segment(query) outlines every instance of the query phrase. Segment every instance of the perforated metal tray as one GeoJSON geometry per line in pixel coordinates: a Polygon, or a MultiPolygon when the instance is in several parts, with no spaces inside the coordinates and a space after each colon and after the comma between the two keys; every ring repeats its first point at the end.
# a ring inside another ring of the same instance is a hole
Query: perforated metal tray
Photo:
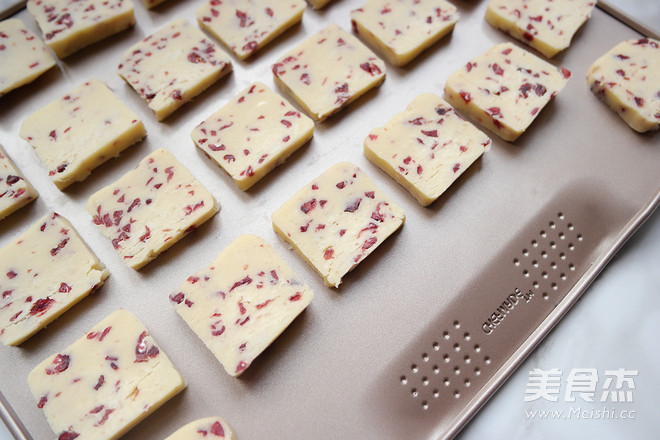
{"type": "MultiPolygon", "coordinates": [[[[0,99],[0,141],[41,194],[36,202],[0,223],[0,246],[6,243],[51,209],[68,217],[112,273],[105,286],[19,347],[0,347],[0,389],[24,426],[26,439],[54,437],[27,389],[26,376],[45,357],[67,346],[118,306],[128,308],[143,321],[186,379],[189,387],[128,433],[126,439],[163,438],[185,423],[199,417],[220,414],[233,424],[240,439],[281,438],[448,438],[457,433],[581,295],[614,253],[660,203],[660,151],[657,133],[638,135],[591,93],[584,78],[589,64],[620,41],[640,35],[599,9],[575,37],[571,48],[550,61],[574,72],[566,88],[541,113],[530,129],[513,144],[493,136],[493,148],[471,167],[440,199],[426,209],[362,155],[362,141],[372,128],[383,124],[421,92],[441,94],[446,78],[469,59],[510,38],[484,22],[485,1],[456,1],[462,17],[452,33],[405,68],[389,67],[385,83],[315,129],[314,139],[248,192],[239,191],[228,176],[196,149],[190,138],[191,129],[253,81],[260,80],[273,87],[270,66],[282,54],[330,22],[350,29],[349,12],[363,1],[338,0],[321,11],[307,10],[303,21],[246,63],[234,59],[234,72],[162,123],[157,123],[143,102],[114,72],[120,56],[128,46],[179,16],[194,21],[195,2],[171,0],[152,12],[136,6],[137,27],[77,53],[32,84],[0,99]],[[209,263],[229,243],[244,233],[258,234],[272,244],[316,294],[313,303],[239,379],[231,378],[168,304],[168,296],[192,273],[209,263]],[[360,165],[407,213],[406,225],[347,276],[339,289],[326,288],[319,276],[272,231],[269,215],[297,190],[332,165],[344,159],[360,165]],[[158,147],[166,147],[210,189],[222,205],[221,213],[139,272],[128,269],[92,223],[83,206],[90,195],[134,167],[141,158],[158,147]],[[91,177],[61,193],[49,181],[42,165],[27,143],[18,138],[18,128],[26,116],[92,76],[104,80],[146,123],[149,138],[96,170],[91,177]]],[[[36,25],[24,11],[17,15],[36,31],[36,25]]]]}

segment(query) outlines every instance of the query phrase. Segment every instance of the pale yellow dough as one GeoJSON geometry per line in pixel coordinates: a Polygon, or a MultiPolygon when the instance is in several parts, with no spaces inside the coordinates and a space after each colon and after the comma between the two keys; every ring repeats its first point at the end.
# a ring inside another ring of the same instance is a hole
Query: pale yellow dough
{"type": "Polygon", "coordinates": [[[46,44],[54,51],[59,58],[64,58],[83,48],[133,26],[135,23],[133,3],[129,0],[27,0],[27,8],[43,32],[46,44]]]}
{"type": "Polygon", "coordinates": [[[0,22],[0,71],[0,97],[17,88],[31,82],[50,69],[57,63],[46,46],[18,19],[9,19],[0,22]]]}
{"type": "Polygon", "coordinates": [[[381,192],[370,178],[358,167],[348,162],[342,162],[332,167],[304,187],[272,214],[273,228],[283,239],[290,243],[311,266],[322,276],[328,286],[338,287],[343,277],[369,255],[388,237],[404,224],[405,216],[403,210],[381,192]]]}
{"type": "Polygon", "coordinates": [[[226,421],[219,417],[208,417],[193,421],[185,425],[166,438],[165,440],[194,440],[198,439],[209,440],[217,439],[232,440],[236,440],[236,436],[232,428],[226,421]]]}
{"type": "Polygon", "coordinates": [[[364,142],[364,152],[368,159],[386,172],[409,191],[422,205],[426,206],[433,202],[477,159],[486,151],[490,149],[491,140],[471,124],[459,117],[448,103],[435,95],[428,93],[419,96],[412,101],[405,111],[395,116],[384,126],[372,130],[364,142]]]}
{"type": "Polygon", "coordinates": [[[295,24],[301,21],[306,5],[305,0],[224,0],[220,2],[216,0],[204,0],[197,10],[197,16],[200,27],[208,31],[223,43],[241,59],[246,59],[295,24]]]}
{"type": "Polygon", "coordinates": [[[639,132],[644,132],[657,129],[660,125],[660,41],[645,38],[641,39],[623,41],[593,63],[587,73],[587,80],[591,90],[620,115],[630,127],[639,132]]]}
{"type": "Polygon", "coordinates": [[[55,213],[48,213],[20,236],[0,250],[0,343],[11,345],[18,345],[46,326],[101,285],[109,274],[105,267],[88,247],[68,220],[55,213]]]}
{"type": "Polygon", "coordinates": [[[569,47],[572,38],[579,28],[588,20],[595,5],[595,0],[491,0],[487,8],[486,19],[491,25],[511,35],[517,39],[529,45],[549,58],[569,47]]]}
{"type": "Polygon", "coordinates": [[[232,70],[231,59],[201,31],[184,19],[179,19],[134,45],[125,52],[118,67],[118,73],[148,104],[159,122],[164,119],[232,70]]]}
{"type": "Polygon", "coordinates": [[[392,64],[396,66],[402,66],[416,58],[420,53],[451,32],[459,18],[456,8],[450,3],[444,0],[428,0],[420,2],[419,0],[369,0],[364,6],[351,12],[351,18],[354,31],[364,40],[381,54],[392,64]]]}
{"type": "Polygon", "coordinates": [[[385,79],[385,64],[354,36],[335,25],[331,25],[317,33],[280,58],[272,67],[275,83],[286,91],[316,120],[323,121],[371,89],[380,85],[385,79]]]}
{"type": "Polygon", "coordinates": [[[470,61],[447,79],[445,86],[445,97],[450,104],[507,141],[514,141],[526,130],[546,104],[565,86],[571,73],[564,68],[560,69],[511,43],[504,43],[493,47],[483,54],[470,61]]]}
{"type": "Polygon", "coordinates": [[[38,192],[34,188],[23,176],[11,160],[0,144],[0,220],[1,220],[29,203],[38,197],[38,192]]]}
{"type": "Polygon", "coordinates": [[[297,279],[293,271],[271,246],[259,237],[252,235],[243,235],[227,246],[209,266],[189,277],[176,293],[169,296],[177,312],[211,351],[231,376],[240,376],[253,362],[289,325],[310,303],[314,295],[312,290],[297,279]]]}
{"type": "Polygon", "coordinates": [[[28,376],[28,385],[33,396],[44,413],[53,432],[61,439],[79,439],[112,440],[118,438],[186,387],[184,380],[165,353],[159,347],[145,326],[130,311],[119,309],[108,316],[70,346],[47,358],[33,369],[28,376]]]}
{"type": "Polygon", "coordinates": [[[92,220],[109,240],[128,266],[137,270],[149,262],[216,214],[220,208],[211,193],[167,150],[159,149],[144,158],[137,167],[112,184],[93,194],[87,202],[86,209],[92,216],[92,220]]]}
{"type": "Polygon", "coordinates": [[[143,123],[135,113],[129,108],[101,81],[94,79],[83,84],[26,118],[20,129],[20,136],[29,142],[47,169],[49,177],[61,191],[75,182],[82,181],[90,175],[91,171],[108,160],[119,155],[122,151],[145,137],[146,133],[143,123]]]}
{"type": "Polygon", "coordinates": [[[261,179],[311,138],[314,130],[314,124],[312,120],[298,111],[287,101],[279,95],[273,92],[259,81],[249,86],[223,107],[197,126],[192,133],[194,143],[227,172],[234,180],[240,189],[245,191],[261,179]]]}

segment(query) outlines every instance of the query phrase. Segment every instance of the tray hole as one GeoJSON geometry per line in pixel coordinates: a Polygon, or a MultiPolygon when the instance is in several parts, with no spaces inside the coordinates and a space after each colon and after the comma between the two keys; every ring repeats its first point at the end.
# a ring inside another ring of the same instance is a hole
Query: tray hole
{"type": "Polygon", "coordinates": [[[542,272],[542,276],[544,279],[548,279],[548,275],[546,271],[544,271],[542,272]]]}
{"type": "Polygon", "coordinates": [[[439,374],[440,370],[439,366],[434,364],[433,369],[434,374],[439,374]]]}
{"type": "Polygon", "coordinates": [[[479,344],[475,344],[474,349],[477,353],[481,351],[481,348],[479,344]]]}
{"type": "Polygon", "coordinates": [[[449,363],[450,361],[450,356],[447,354],[446,353],[443,357],[443,359],[445,363],[449,363]]]}
{"type": "Polygon", "coordinates": [[[489,365],[491,362],[491,360],[489,356],[486,356],[484,359],[485,364],[489,365]]]}
{"type": "Polygon", "coordinates": [[[416,364],[412,364],[411,367],[411,369],[412,373],[416,374],[418,372],[418,368],[416,364]]]}
{"type": "Polygon", "coordinates": [[[440,344],[438,342],[434,342],[433,344],[433,348],[435,351],[439,351],[440,347],[440,344]]]}
{"type": "Polygon", "coordinates": [[[551,268],[554,270],[558,269],[557,268],[557,263],[553,261],[552,263],[551,261],[551,268]]]}
{"type": "Polygon", "coordinates": [[[569,223],[567,226],[570,231],[573,231],[574,229],[574,227],[572,223],[569,223]]]}
{"type": "Polygon", "coordinates": [[[557,215],[560,220],[563,220],[564,218],[564,214],[561,212],[560,211],[557,215]]]}
{"type": "Polygon", "coordinates": [[[454,321],[453,326],[457,329],[461,328],[460,327],[460,325],[459,321],[454,321]]]}
{"type": "Polygon", "coordinates": [[[456,352],[460,351],[460,349],[461,349],[459,344],[457,343],[455,343],[453,347],[456,352]]]}
{"type": "Polygon", "coordinates": [[[536,248],[537,246],[538,248],[538,242],[536,240],[532,240],[531,245],[532,243],[532,246],[536,248]]]}
{"type": "Polygon", "coordinates": [[[428,402],[426,401],[422,401],[422,409],[424,410],[428,410],[429,406],[428,402]]]}
{"type": "Polygon", "coordinates": [[[456,375],[460,375],[460,370],[459,366],[455,366],[454,369],[454,374],[456,375]]]}
{"type": "Polygon", "coordinates": [[[402,385],[406,385],[408,381],[406,377],[406,376],[401,375],[400,380],[402,385]]]}
{"type": "Polygon", "coordinates": [[[565,238],[565,234],[562,232],[560,232],[559,235],[558,235],[561,240],[564,240],[565,238]]]}
{"type": "Polygon", "coordinates": [[[533,287],[536,289],[540,288],[539,287],[539,283],[536,281],[533,282],[533,287]]]}
{"type": "Polygon", "coordinates": [[[412,388],[411,393],[413,397],[414,398],[418,397],[418,393],[419,394],[416,388],[412,388]]]}
{"type": "Polygon", "coordinates": [[[526,268],[523,272],[523,274],[525,277],[529,277],[529,272],[526,268]]]}
{"type": "Polygon", "coordinates": [[[548,235],[546,233],[543,229],[541,232],[540,230],[540,236],[544,238],[548,235]]]}
{"type": "Polygon", "coordinates": [[[467,332],[465,332],[463,336],[466,341],[469,341],[471,338],[470,334],[467,332]]]}
{"type": "Polygon", "coordinates": [[[536,268],[538,268],[538,262],[537,260],[533,260],[532,265],[536,268]]]}
{"type": "Polygon", "coordinates": [[[527,249],[523,249],[522,252],[522,253],[526,258],[529,254],[529,251],[527,249]]]}
{"type": "Polygon", "coordinates": [[[457,390],[454,391],[454,396],[456,399],[460,398],[460,392],[457,390]]]}
{"type": "Polygon", "coordinates": [[[514,258],[513,263],[515,266],[519,266],[520,264],[520,262],[518,258],[514,258]]]}
{"type": "Polygon", "coordinates": [[[568,248],[571,251],[573,251],[575,247],[574,247],[573,243],[569,243],[568,248]]]}
{"type": "Polygon", "coordinates": [[[576,270],[575,269],[575,265],[572,263],[569,264],[569,269],[572,271],[576,270]]]}
{"type": "Polygon", "coordinates": [[[427,386],[429,385],[429,381],[428,377],[424,376],[422,379],[422,382],[423,386],[427,386]]]}
{"type": "Polygon", "coordinates": [[[451,384],[449,378],[447,377],[446,376],[443,380],[443,384],[448,387],[451,384]]]}
{"type": "Polygon", "coordinates": [[[541,252],[541,255],[543,258],[547,258],[547,253],[545,250],[541,252]]]}
{"type": "Polygon", "coordinates": [[[479,367],[475,367],[474,371],[475,375],[479,376],[481,373],[481,371],[479,367]]]}
{"type": "Polygon", "coordinates": [[[435,399],[439,398],[440,395],[440,391],[438,389],[434,389],[433,391],[433,395],[435,399]]]}
{"type": "Polygon", "coordinates": [[[562,252],[559,254],[560,258],[560,259],[565,260],[566,258],[566,257],[565,253],[562,252]]]}
{"type": "Polygon", "coordinates": [[[468,379],[465,379],[464,383],[466,387],[470,387],[471,383],[472,382],[468,379]]]}
{"type": "Polygon", "coordinates": [[[547,292],[543,292],[542,296],[544,300],[548,300],[549,298],[549,296],[547,292]]]}
{"type": "Polygon", "coordinates": [[[561,279],[565,281],[567,278],[566,274],[565,273],[561,273],[560,276],[561,279]]]}
{"type": "Polygon", "coordinates": [[[451,337],[450,336],[448,331],[444,331],[446,332],[443,332],[443,336],[445,340],[447,340],[451,337]]]}
{"type": "Polygon", "coordinates": [[[429,360],[429,355],[427,353],[423,353],[422,355],[422,359],[424,362],[428,362],[429,360]]]}
{"type": "Polygon", "coordinates": [[[466,364],[470,364],[471,360],[469,355],[466,355],[464,358],[464,360],[466,364]]]}
{"type": "Polygon", "coordinates": [[[550,221],[549,224],[550,228],[554,229],[556,228],[556,224],[552,221],[550,221]]]}
{"type": "Polygon", "coordinates": [[[553,240],[550,244],[550,246],[552,249],[556,249],[557,246],[555,242],[553,240]]]}
{"type": "Polygon", "coordinates": [[[558,290],[558,287],[556,283],[552,283],[551,287],[552,287],[553,290],[558,290]]]}
{"type": "Polygon", "coordinates": [[[583,239],[582,235],[580,234],[578,234],[577,237],[578,241],[582,241],[583,239]]]}

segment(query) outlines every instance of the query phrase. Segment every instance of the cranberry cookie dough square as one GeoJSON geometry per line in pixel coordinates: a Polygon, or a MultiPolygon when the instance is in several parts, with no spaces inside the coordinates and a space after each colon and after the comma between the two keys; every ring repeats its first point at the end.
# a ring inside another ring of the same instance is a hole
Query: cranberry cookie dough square
{"type": "Polygon", "coordinates": [[[27,0],[27,8],[43,32],[46,43],[56,54],[60,58],[64,58],[83,48],[133,26],[135,23],[133,3],[129,0],[27,0]]]}
{"type": "Polygon", "coordinates": [[[230,425],[220,417],[208,417],[193,421],[185,425],[166,438],[165,440],[211,440],[215,438],[229,440],[237,440],[234,432],[230,425]]]}
{"type": "Polygon", "coordinates": [[[33,396],[44,413],[51,428],[60,440],[85,439],[106,440],[117,439],[179,392],[185,388],[184,380],[172,363],[137,317],[127,310],[119,309],[105,318],[82,337],[65,349],[47,358],[33,369],[28,376],[28,385],[33,396]]]}
{"type": "Polygon", "coordinates": [[[587,80],[592,91],[623,118],[630,127],[639,132],[644,132],[659,128],[660,120],[660,41],[645,38],[636,40],[628,40],[620,43],[593,63],[587,73],[587,80]]]}
{"type": "Polygon", "coordinates": [[[118,67],[118,73],[148,104],[149,108],[153,110],[158,121],[163,120],[184,104],[189,101],[232,70],[231,62],[228,56],[199,30],[184,19],[179,19],[133,46],[124,53],[118,67]]]}
{"type": "Polygon", "coordinates": [[[583,24],[589,19],[596,2],[595,0],[491,0],[487,8],[486,19],[488,23],[536,49],[548,58],[569,47],[572,37],[583,24]]]}
{"type": "Polygon", "coordinates": [[[8,19],[0,23],[0,56],[2,60],[0,64],[0,97],[17,88],[33,81],[56,64],[55,60],[45,45],[29,30],[25,26],[20,19],[8,19]]]}
{"type": "Polygon", "coordinates": [[[275,83],[286,91],[316,120],[322,121],[349,104],[369,90],[380,85],[385,79],[385,64],[355,37],[335,25],[331,25],[311,37],[281,58],[272,68],[275,83]]]}
{"type": "Polygon", "coordinates": [[[15,240],[0,250],[0,343],[11,345],[18,345],[46,326],[102,284],[108,275],[108,271],[88,247],[68,220],[55,213],[50,213],[41,219],[15,240]]]}
{"type": "Polygon", "coordinates": [[[144,125],[137,115],[129,108],[101,81],[94,79],[85,83],[26,118],[20,129],[20,136],[31,144],[37,154],[48,170],[49,177],[61,191],[76,181],[82,181],[90,175],[91,171],[111,158],[116,157],[125,149],[134,144],[146,136],[144,125]]]}
{"type": "Polygon", "coordinates": [[[537,116],[540,111],[566,84],[571,73],[563,67],[559,70],[554,66],[511,43],[505,43],[493,47],[480,56],[472,60],[448,78],[445,87],[445,97],[454,108],[462,111],[506,141],[514,141],[524,132],[537,116]]]}
{"type": "Polygon", "coordinates": [[[295,24],[301,21],[306,5],[305,0],[280,0],[276,1],[268,0],[205,0],[197,10],[197,16],[200,27],[208,31],[227,46],[234,53],[241,59],[246,59],[295,24]]]}
{"type": "Polygon", "coordinates": [[[435,95],[429,93],[421,95],[414,99],[403,113],[397,114],[385,126],[374,129],[364,141],[364,152],[368,159],[386,172],[409,191],[422,205],[427,206],[438,198],[470,165],[486,151],[490,149],[491,140],[475,127],[458,116],[449,104],[435,95]]]}
{"type": "Polygon", "coordinates": [[[342,162],[332,167],[316,179],[304,187],[272,215],[273,228],[282,238],[291,244],[312,267],[324,278],[326,285],[338,287],[345,275],[354,268],[404,223],[405,215],[402,209],[384,195],[360,168],[348,162],[342,162]]]}
{"type": "Polygon", "coordinates": [[[7,154],[0,144],[0,220],[1,220],[34,200],[38,197],[38,193],[26,179],[22,175],[7,154]]]}
{"type": "Polygon", "coordinates": [[[421,53],[451,31],[459,18],[456,8],[450,3],[444,0],[429,0],[421,2],[417,0],[369,0],[364,6],[351,12],[351,18],[354,31],[372,47],[376,48],[390,63],[396,66],[401,66],[411,61],[421,53]]]}
{"type": "Polygon", "coordinates": [[[245,235],[238,238],[223,251],[210,266],[189,277],[176,294],[170,295],[170,299],[179,314],[212,352],[231,376],[240,376],[252,363],[289,325],[309,304],[313,297],[313,291],[296,279],[294,272],[269,244],[259,237],[252,235],[245,235]]]}
{"type": "Polygon", "coordinates": [[[196,127],[191,134],[195,144],[209,156],[229,174],[241,190],[247,190],[309,140],[313,136],[314,124],[312,120],[298,111],[282,97],[269,89],[263,84],[258,82],[249,86],[222,108],[196,127]]]}
{"type": "Polygon", "coordinates": [[[93,217],[93,221],[101,230],[129,267],[137,270],[155,258],[182,238],[216,214],[219,208],[210,192],[182,165],[175,158],[170,152],[163,148],[155,151],[142,160],[136,169],[129,172],[116,182],[93,194],[88,201],[86,209],[93,217]]]}

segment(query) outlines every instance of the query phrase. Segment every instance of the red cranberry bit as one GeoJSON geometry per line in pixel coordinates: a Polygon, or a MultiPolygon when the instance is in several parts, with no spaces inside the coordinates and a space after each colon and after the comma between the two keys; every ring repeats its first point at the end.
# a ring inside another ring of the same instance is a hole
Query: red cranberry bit
{"type": "Polygon", "coordinates": [[[360,65],[361,68],[368,73],[373,76],[378,75],[382,73],[379,67],[371,62],[367,62],[360,65]]]}
{"type": "Polygon", "coordinates": [[[258,47],[258,43],[255,41],[251,41],[247,43],[242,47],[242,49],[243,51],[252,53],[256,51],[258,47]]]}
{"type": "Polygon", "coordinates": [[[51,298],[43,298],[36,301],[33,305],[29,313],[31,315],[40,316],[47,312],[52,305],[56,301],[51,298]]]}
{"type": "Polygon", "coordinates": [[[105,380],[104,375],[100,375],[100,376],[97,383],[94,388],[94,389],[98,391],[105,382],[105,380]]]}
{"type": "Polygon", "coordinates": [[[203,57],[196,53],[195,52],[191,52],[188,56],[187,58],[189,62],[197,64],[197,63],[201,63],[205,62],[205,59],[203,57]]]}
{"type": "Polygon", "coordinates": [[[417,170],[417,174],[420,175],[423,173],[423,167],[420,165],[418,165],[417,170]]]}
{"type": "Polygon", "coordinates": [[[271,17],[273,17],[274,14],[272,9],[268,7],[266,9],[267,16],[268,15],[271,17]]]}
{"type": "Polygon", "coordinates": [[[523,37],[528,41],[532,41],[534,40],[534,36],[528,32],[525,31],[523,34],[523,37]]]}
{"type": "Polygon", "coordinates": [[[572,73],[568,70],[562,67],[561,66],[560,70],[565,79],[566,79],[570,78],[571,74],[572,73]]]}
{"type": "Polygon", "coordinates": [[[143,331],[139,337],[138,340],[135,351],[136,358],[135,359],[135,363],[148,361],[150,357],[151,359],[159,355],[159,349],[153,344],[150,348],[146,340],[147,332],[143,331]]]}
{"type": "Polygon", "coordinates": [[[377,241],[377,237],[373,236],[364,241],[362,248],[364,250],[366,250],[373,246],[377,241]]]}
{"type": "Polygon", "coordinates": [[[461,91],[460,94],[461,97],[465,102],[467,104],[471,101],[471,97],[470,93],[461,91]]]}
{"type": "Polygon", "coordinates": [[[13,292],[13,290],[7,290],[9,291],[4,291],[2,294],[2,299],[6,299],[11,296],[11,295],[13,292]]]}
{"type": "Polygon", "coordinates": [[[270,299],[262,303],[256,305],[256,309],[260,310],[261,309],[265,307],[271,302],[274,300],[270,299]]]}
{"type": "Polygon", "coordinates": [[[233,155],[229,154],[223,156],[223,159],[230,163],[234,161],[235,161],[235,157],[233,155]]]}
{"type": "Polygon", "coordinates": [[[364,193],[366,197],[371,198],[369,199],[374,199],[375,195],[375,192],[373,191],[369,191],[364,193]]]}
{"type": "Polygon", "coordinates": [[[300,300],[302,296],[300,292],[298,292],[290,297],[289,296],[289,300],[292,302],[300,300]]]}
{"type": "Polygon", "coordinates": [[[63,282],[62,282],[59,287],[59,289],[58,291],[62,293],[68,293],[73,289],[69,285],[63,282]]]}
{"type": "Polygon", "coordinates": [[[47,369],[46,370],[46,374],[49,375],[58,374],[68,369],[70,362],[70,356],[66,355],[58,354],[55,358],[52,363],[52,367],[47,369]]]}
{"type": "Polygon", "coordinates": [[[236,12],[236,16],[240,21],[240,27],[245,27],[249,24],[247,22],[249,17],[248,17],[246,13],[241,11],[237,9],[236,12]]]}
{"type": "Polygon", "coordinates": [[[627,56],[622,54],[619,54],[615,56],[621,60],[624,60],[629,59],[629,56],[627,56]]]}
{"type": "Polygon", "coordinates": [[[177,303],[175,304],[179,304],[182,303],[185,298],[185,295],[181,292],[180,292],[176,294],[171,294],[169,297],[171,301],[177,303]]]}
{"type": "Polygon", "coordinates": [[[10,271],[6,273],[6,275],[9,279],[13,279],[16,275],[17,277],[17,273],[12,270],[10,270],[10,271]]]}
{"type": "Polygon", "coordinates": [[[438,135],[437,130],[421,130],[421,132],[425,135],[429,137],[438,137],[438,135]]]}
{"type": "Polygon", "coordinates": [[[236,369],[236,374],[243,372],[248,366],[244,361],[240,361],[236,369]]]}
{"type": "Polygon", "coordinates": [[[220,328],[218,329],[217,330],[215,325],[212,325],[212,332],[211,332],[213,336],[219,336],[223,334],[225,330],[225,326],[224,325],[220,328]]]}
{"type": "Polygon", "coordinates": [[[287,121],[289,120],[284,119],[283,118],[280,122],[285,126],[288,128],[292,126],[291,122],[287,121]]]}
{"type": "Polygon", "coordinates": [[[541,22],[542,20],[542,15],[540,15],[535,17],[529,16],[530,20],[538,22],[541,22]]]}
{"type": "MultiPolygon", "coordinates": [[[[224,437],[224,431],[222,426],[220,422],[216,421],[211,427],[210,431],[213,435],[221,437],[224,437]]],[[[271,8],[267,8],[268,11],[271,8]]],[[[272,11],[271,14],[268,14],[272,16],[272,11]]]]}
{"type": "Polygon", "coordinates": [[[460,164],[458,163],[456,163],[453,167],[452,169],[454,173],[458,172],[460,168],[460,164]]]}
{"type": "Polygon", "coordinates": [[[141,199],[139,198],[135,198],[127,210],[128,213],[132,212],[133,209],[141,205],[141,199]]]}
{"type": "Polygon", "coordinates": [[[620,69],[619,69],[615,71],[617,72],[616,73],[623,77],[625,77],[625,75],[626,75],[624,70],[620,69]]]}
{"type": "Polygon", "coordinates": [[[301,82],[305,84],[305,85],[309,85],[311,82],[310,78],[308,73],[303,73],[300,78],[301,82]]]}
{"type": "Polygon", "coordinates": [[[60,242],[56,247],[50,250],[50,254],[53,256],[56,256],[60,251],[62,249],[65,247],[69,240],[69,238],[66,238],[60,242]]]}
{"type": "Polygon", "coordinates": [[[529,92],[535,87],[531,84],[529,83],[524,83],[519,89],[519,90],[524,98],[526,98],[529,96],[529,92]]]}
{"type": "Polygon", "coordinates": [[[171,97],[175,100],[182,100],[182,91],[179,89],[177,89],[172,92],[171,97]]]}
{"type": "Polygon", "coordinates": [[[496,63],[495,62],[492,66],[492,69],[496,75],[503,76],[504,72],[504,70],[496,63]]]}
{"type": "Polygon", "coordinates": [[[73,431],[66,431],[62,433],[61,433],[57,440],[73,440],[79,436],[79,434],[73,431]]]}
{"type": "Polygon", "coordinates": [[[47,395],[45,395],[41,397],[37,405],[38,408],[41,409],[42,409],[47,402],[48,400],[47,395]]]}
{"type": "Polygon", "coordinates": [[[359,207],[362,200],[362,198],[359,198],[350,205],[345,208],[344,212],[355,212],[359,207]]]}
{"type": "Polygon", "coordinates": [[[235,289],[243,285],[250,284],[253,280],[249,277],[251,276],[246,276],[245,278],[241,280],[236,282],[229,290],[229,292],[231,292],[235,289]]]}
{"type": "Polygon", "coordinates": [[[103,340],[107,335],[110,331],[112,327],[110,326],[104,329],[99,338],[99,341],[103,341],[103,340]]]}
{"type": "Polygon", "coordinates": [[[173,177],[174,173],[173,166],[165,168],[164,172],[167,174],[167,182],[169,182],[173,177]]]}
{"type": "Polygon", "coordinates": [[[49,134],[49,137],[53,139],[54,140],[58,139],[57,138],[57,135],[56,130],[52,130],[49,134]]]}
{"type": "Polygon", "coordinates": [[[643,107],[645,102],[643,98],[635,96],[634,99],[635,102],[638,107],[643,107]]]}
{"type": "Polygon", "coordinates": [[[494,117],[498,116],[501,117],[501,111],[499,107],[492,107],[487,110],[491,113],[491,115],[494,117]]]}
{"type": "Polygon", "coordinates": [[[540,84],[537,84],[535,87],[535,93],[539,96],[543,96],[547,91],[546,87],[540,84]]]}
{"type": "Polygon", "coordinates": [[[219,146],[217,146],[214,144],[209,144],[208,146],[211,151],[224,151],[226,148],[227,147],[223,144],[219,146]]]}
{"type": "Polygon", "coordinates": [[[323,256],[325,260],[329,260],[329,259],[333,258],[334,250],[335,249],[330,248],[325,251],[323,256]]]}
{"type": "Polygon", "coordinates": [[[410,120],[407,122],[413,125],[421,125],[425,123],[426,122],[424,118],[423,117],[419,117],[412,120],[410,120]]]}
{"type": "Polygon", "coordinates": [[[20,180],[22,179],[18,176],[13,175],[9,175],[6,179],[6,183],[11,186],[20,180]]]}
{"type": "Polygon", "coordinates": [[[506,55],[509,55],[510,54],[512,50],[511,48],[508,48],[504,50],[503,49],[502,54],[506,55]]]}
{"type": "Polygon", "coordinates": [[[300,210],[306,214],[310,211],[316,207],[316,199],[314,198],[302,204],[300,210]]]}

